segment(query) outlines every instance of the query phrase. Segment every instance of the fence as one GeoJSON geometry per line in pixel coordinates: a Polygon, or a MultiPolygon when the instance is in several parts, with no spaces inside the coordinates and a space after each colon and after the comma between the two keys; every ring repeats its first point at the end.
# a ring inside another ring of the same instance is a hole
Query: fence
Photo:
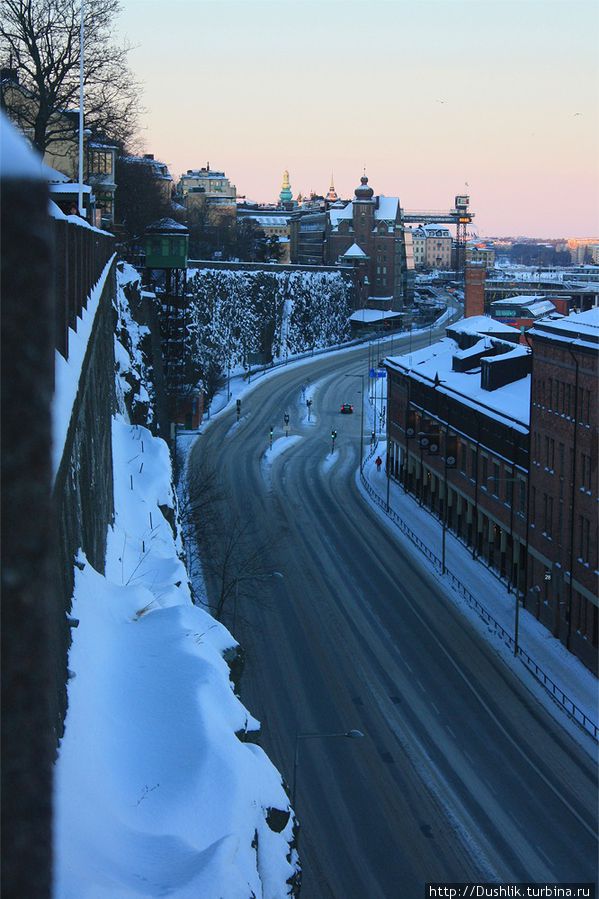
{"type": "MultiPolygon", "coordinates": [[[[405,535],[409,538],[434,566],[437,571],[448,579],[451,585],[477,613],[486,624],[513,650],[516,644],[512,636],[505,630],[470,592],[453,572],[445,565],[444,573],[442,562],[408,526],[396,512],[387,506],[386,502],[367,481],[363,471],[364,462],[360,469],[360,479],[365,489],[373,500],[405,535]]],[[[524,649],[518,646],[518,657],[559,706],[598,742],[599,738],[599,728],[567,695],[524,649]]],[[[376,450],[376,446],[367,458],[371,457],[376,450]]]]}
{"type": "Polygon", "coordinates": [[[98,281],[106,263],[114,251],[114,238],[109,234],[62,219],[52,220],[54,236],[54,255],[53,290],[55,310],[55,347],[66,360],[68,352],[68,328],[76,329],[76,320],[80,316],[94,285],[98,281]]]}

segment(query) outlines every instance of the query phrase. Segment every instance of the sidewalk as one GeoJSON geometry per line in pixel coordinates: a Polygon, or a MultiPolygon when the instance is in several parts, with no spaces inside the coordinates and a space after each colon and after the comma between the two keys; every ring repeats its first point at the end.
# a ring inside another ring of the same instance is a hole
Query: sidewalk
{"type": "Polygon", "coordinates": [[[594,749],[593,740],[597,742],[598,706],[598,682],[595,676],[521,605],[519,615],[519,648],[523,653],[516,658],[508,640],[513,640],[515,621],[515,595],[484,563],[473,560],[471,552],[448,529],[446,533],[446,567],[505,632],[505,636],[464,596],[451,585],[451,575],[441,575],[439,567],[424,554],[429,551],[440,560],[442,552],[442,523],[392,480],[389,484],[389,507],[422,542],[424,549],[420,550],[386,513],[387,480],[384,465],[378,473],[374,461],[377,455],[385,459],[386,441],[381,441],[372,455],[366,460],[363,470],[364,480],[378,499],[371,496],[357,472],[356,478],[360,491],[392,532],[411,549],[445,587],[447,595],[477,627],[480,632],[497,650],[511,668],[554,715],[585,745],[594,749]],[[535,663],[558,688],[555,692],[549,683],[543,687],[543,676],[535,668],[535,663]],[[583,728],[590,740],[580,732],[583,728]],[[574,711],[569,703],[578,707],[574,711]]]}

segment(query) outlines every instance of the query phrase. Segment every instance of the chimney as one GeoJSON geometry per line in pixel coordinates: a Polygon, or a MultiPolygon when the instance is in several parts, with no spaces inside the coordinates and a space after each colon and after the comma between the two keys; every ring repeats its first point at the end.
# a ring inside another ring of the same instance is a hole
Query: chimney
{"type": "Polygon", "coordinates": [[[469,317],[483,315],[485,310],[484,293],[484,287],[486,275],[486,270],[483,262],[468,262],[465,267],[465,298],[464,317],[469,317]]]}

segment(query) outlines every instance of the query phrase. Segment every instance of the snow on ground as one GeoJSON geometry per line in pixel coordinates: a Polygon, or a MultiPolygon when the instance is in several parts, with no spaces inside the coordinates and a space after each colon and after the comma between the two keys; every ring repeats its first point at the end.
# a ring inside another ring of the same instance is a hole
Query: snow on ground
{"type": "Polygon", "coordinates": [[[273,442],[272,446],[266,449],[261,458],[261,468],[262,474],[266,482],[270,485],[272,477],[272,465],[274,460],[296,444],[302,439],[301,435],[282,436],[273,442]]]}
{"type": "Polygon", "coordinates": [[[236,735],[259,727],[233,692],[223,651],[236,643],[223,625],[191,603],[185,569],[178,556],[179,544],[159,506],[173,506],[167,445],[143,427],[133,427],[120,417],[114,419],[113,446],[115,465],[115,523],[110,532],[105,577],[81,557],[77,570],[72,615],[81,621],[74,633],[68,664],[76,676],[69,684],[69,711],[56,769],[56,896],[60,899],[171,896],[187,899],[246,899],[252,889],[258,897],[280,897],[293,870],[286,858],[292,821],[278,834],[266,824],[269,807],[288,811],[289,805],[279,774],[258,746],[240,740],[236,735]],[[256,832],[259,846],[251,847],[256,832]]]}
{"type": "MultiPolygon", "coordinates": [[[[122,408],[112,421],[115,518],[108,534],[105,574],[97,572],[82,555],[77,559],[72,615],[78,621],[69,655],[68,714],[55,771],[55,899],[128,899],[169,895],[178,899],[279,899],[289,893],[287,882],[297,871],[297,853],[289,848],[294,821],[280,775],[260,747],[242,738],[255,734],[259,725],[235,695],[224,656],[238,645],[226,628],[192,601],[175,509],[170,458],[166,444],[144,427],[129,424],[122,408]]],[[[132,354],[119,354],[118,380],[122,407],[123,387],[128,364],[140,363],[132,340],[132,354]]]]}
{"type": "MultiPolygon", "coordinates": [[[[519,617],[519,644],[573,702],[597,725],[598,719],[598,682],[594,675],[527,611],[521,607],[519,617]]],[[[372,499],[364,487],[357,472],[356,479],[361,493],[390,531],[427,567],[436,579],[446,587],[446,594],[492,645],[519,678],[573,735],[591,752],[596,752],[596,747],[591,738],[572,722],[521,661],[516,658],[494,629],[485,623],[479,615],[439,572],[435,567],[372,499]]],[[[472,553],[448,530],[446,536],[446,554],[447,566],[487,611],[511,636],[514,632],[515,616],[515,594],[507,592],[506,584],[481,562],[472,559],[472,553]]],[[[439,520],[423,508],[394,481],[390,481],[390,507],[437,557],[441,557],[442,526],[439,520]]],[[[364,477],[382,500],[386,501],[387,480],[384,467],[377,473],[374,461],[377,454],[385,459],[386,443],[380,442],[374,454],[364,463],[364,477]]]]}
{"type": "Polygon", "coordinates": [[[97,310],[106,279],[114,258],[114,256],[109,259],[98,281],[92,289],[86,305],[77,319],[75,331],[69,328],[68,335],[68,361],[59,352],[55,350],[55,389],[52,407],[53,437],[52,457],[53,473],[55,478],[62,457],[74,403],[77,393],[81,371],[97,310]]]}
{"type": "Polygon", "coordinates": [[[339,451],[335,450],[333,453],[329,452],[325,458],[320,465],[321,472],[325,474],[331,470],[335,466],[339,459],[339,451]]]}

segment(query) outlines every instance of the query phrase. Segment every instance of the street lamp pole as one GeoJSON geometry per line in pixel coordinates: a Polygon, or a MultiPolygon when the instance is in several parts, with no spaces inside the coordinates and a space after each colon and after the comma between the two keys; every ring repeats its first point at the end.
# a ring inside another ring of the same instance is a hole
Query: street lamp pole
{"type": "Polygon", "coordinates": [[[362,468],[363,452],[364,428],[364,374],[346,374],[345,377],[357,377],[361,379],[362,388],[361,393],[361,422],[360,445],[360,459],[359,463],[360,469],[362,468]]]}
{"type": "Polygon", "coordinates": [[[296,804],[297,770],[299,763],[299,752],[300,740],[304,739],[319,738],[323,739],[334,738],[348,738],[353,739],[365,737],[360,730],[352,729],[347,732],[339,733],[296,733],[293,771],[292,794],[292,806],[295,810],[296,804]]]}

